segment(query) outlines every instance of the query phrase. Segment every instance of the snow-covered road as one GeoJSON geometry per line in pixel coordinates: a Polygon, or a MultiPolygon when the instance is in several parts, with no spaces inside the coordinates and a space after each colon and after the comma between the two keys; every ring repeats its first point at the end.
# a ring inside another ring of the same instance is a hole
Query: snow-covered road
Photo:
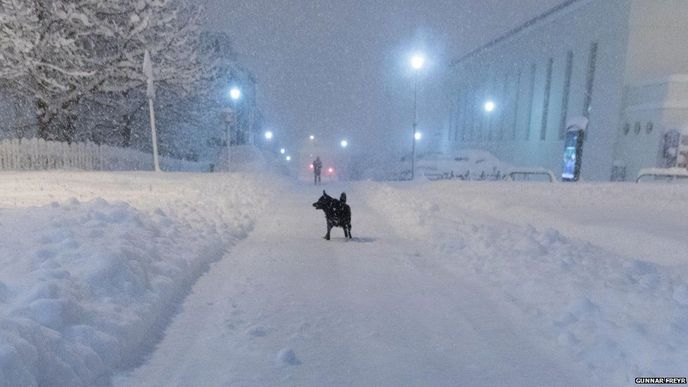
{"type": "Polygon", "coordinates": [[[346,189],[353,212],[353,241],[344,241],[342,229],[334,229],[333,241],[324,241],[325,217],[310,205],[322,194],[318,188],[299,185],[273,174],[160,174],[144,173],[20,172],[3,174],[0,189],[0,224],[5,226],[0,252],[0,386],[217,386],[402,385],[627,386],[638,376],[688,376],[688,244],[688,186],[659,184],[562,184],[441,182],[391,183],[360,182],[326,187],[335,196],[346,189]]]}
{"type": "Polygon", "coordinates": [[[253,233],[198,281],[150,359],[138,369],[115,378],[116,386],[268,386],[287,385],[310,386],[421,386],[495,386],[589,385],[585,372],[563,350],[553,349],[518,311],[494,298],[490,287],[469,275],[452,274],[440,266],[436,252],[388,223],[388,217],[367,203],[365,193],[351,192],[352,187],[330,187],[338,196],[339,188],[348,190],[354,214],[353,241],[346,242],[339,228],[330,243],[319,238],[324,232],[324,216],[310,206],[320,193],[314,188],[297,187],[293,192],[283,192],[278,203],[273,203],[272,211],[259,220],[253,233]]]}

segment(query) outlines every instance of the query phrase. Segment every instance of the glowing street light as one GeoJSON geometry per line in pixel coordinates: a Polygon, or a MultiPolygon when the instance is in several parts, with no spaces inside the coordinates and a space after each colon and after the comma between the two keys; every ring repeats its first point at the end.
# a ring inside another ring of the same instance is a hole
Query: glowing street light
{"type": "Polygon", "coordinates": [[[415,131],[414,137],[416,141],[418,141],[422,139],[422,133],[417,131],[416,133],[415,131]]]}
{"type": "Polygon", "coordinates": [[[315,136],[314,135],[310,135],[309,138],[311,141],[315,139],[315,136]]]}
{"type": "Polygon", "coordinates": [[[421,54],[416,54],[412,56],[411,61],[411,65],[414,70],[419,70],[424,66],[425,62],[425,57],[421,54]]]}
{"type": "Polygon", "coordinates": [[[242,96],[242,94],[241,89],[240,89],[237,87],[232,87],[230,90],[229,94],[231,99],[235,101],[239,100],[242,96]]]}
{"type": "Polygon", "coordinates": [[[348,142],[347,140],[343,140],[340,142],[340,146],[343,148],[347,148],[348,146],[348,142]]]}
{"type": "Polygon", "coordinates": [[[290,155],[287,155],[285,158],[285,160],[288,162],[292,160],[290,159],[292,159],[290,155]]]}
{"type": "Polygon", "coordinates": [[[266,131],[264,134],[264,136],[266,140],[270,140],[273,139],[274,135],[272,131],[266,131]]]}
{"type": "Polygon", "coordinates": [[[489,100],[485,102],[484,107],[485,112],[490,113],[494,111],[496,107],[496,104],[491,100],[489,100]]]}
{"type": "Polygon", "coordinates": [[[281,148],[280,151],[281,154],[285,154],[286,153],[286,149],[285,148],[281,148]]]}

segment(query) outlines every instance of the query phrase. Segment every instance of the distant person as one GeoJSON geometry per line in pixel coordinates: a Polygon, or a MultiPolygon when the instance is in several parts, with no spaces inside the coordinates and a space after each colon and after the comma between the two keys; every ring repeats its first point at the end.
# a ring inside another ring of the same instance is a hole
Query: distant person
{"type": "Polygon", "coordinates": [[[321,183],[321,179],[322,163],[318,155],[313,163],[314,177],[315,186],[316,185],[320,185],[321,183]]]}

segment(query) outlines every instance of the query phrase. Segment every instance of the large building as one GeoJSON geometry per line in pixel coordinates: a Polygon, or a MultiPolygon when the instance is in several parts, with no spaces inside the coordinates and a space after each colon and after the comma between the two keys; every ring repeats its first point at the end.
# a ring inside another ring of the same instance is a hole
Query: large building
{"type": "Polygon", "coordinates": [[[504,161],[523,166],[541,166],[557,171],[561,170],[567,120],[582,116],[589,119],[582,160],[582,178],[590,180],[631,179],[641,168],[674,166],[677,162],[675,147],[682,132],[688,141],[688,74],[688,10],[688,0],[568,0],[559,6],[534,18],[487,44],[451,62],[452,111],[445,139],[449,149],[481,149],[490,151],[504,161]]]}

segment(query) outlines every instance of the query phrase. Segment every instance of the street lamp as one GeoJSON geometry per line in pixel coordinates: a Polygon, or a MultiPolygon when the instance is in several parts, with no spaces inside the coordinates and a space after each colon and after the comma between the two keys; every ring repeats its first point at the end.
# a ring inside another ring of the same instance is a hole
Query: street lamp
{"type": "Polygon", "coordinates": [[[281,154],[285,154],[286,153],[286,149],[285,148],[281,148],[280,151],[281,154]]]}
{"type": "Polygon", "coordinates": [[[423,67],[425,63],[425,58],[422,54],[417,54],[413,55],[411,59],[411,67],[415,70],[414,75],[414,98],[412,138],[411,176],[411,180],[415,179],[414,178],[415,172],[415,147],[418,134],[417,129],[417,100],[418,80],[418,76],[419,72],[423,67]]]}
{"type": "Polygon", "coordinates": [[[343,140],[340,142],[340,146],[343,148],[347,148],[348,146],[348,142],[347,140],[343,140]]]}
{"type": "Polygon", "coordinates": [[[411,59],[411,64],[414,70],[419,70],[424,66],[425,60],[424,56],[420,54],[415,54],[411,59]]]}
{"type": "Polygon", "coordinates": [[[490,113],[494,111],[496,107],[496,104],[491,100],[489,100],[485,102],[484,107],[485,112],[490,113]]]}
{"type": "Polygon", "coordinates": [[[416,141],[418,141],[422,139],[422,133],[420,132],[415,132],[414,137],[416,141]]]}
{"type": "Polygon", "coordinates": [[[266,131],[264,134],[265,139],[268,140],[272,140],[274,136],[273,132],[271,131],[266,131]]]}
{"type": "Polygon", "coordinates": [[[310,135],[309,138],[311,141],[315,139],[315,136],[314,135],[310,135]]]}
{"type": "Polygon", "coordinates": [[[161,172],[159,161],[159,157],[157,141],[157,133],[154,109],[154,103],[155,95],[153,67],[149,51],[147,49],[144,55],[143,72],[147,79],[147,90],[146,94],[148,99],[149,107],[149,112],[153,153],[154,170],[157,172],[161,172]]]}
{"type": "Polygon", "coordinates": [[[240,90],[237,86],[230,88],[230,92],[229,94],[231,99],[235,101],[239,100],[242,96],[241,88],[240,90]]]}
{"type": "Polygon", "coordinates": [[[291,161],[292,157],[291,159],[291,155],[290,157],[289,155],[285,157],[285,159],[287,162],[291,161]]]}
{"type": "Polygon", "coordinates": [[[227,162],[226,166],[228,172],[230,170],[231,154],[231,146],[232,136],[231,138],[232,131],[236,129],[237,113],[236,111],[239,101],[242,97],[242,93],[241,89],[237,86],[232,86],[230,89],[228,94],[231,101],[231,106],[227,107],[224,112],[225,117],[224,117],[227,124],[226,143],[226,160],[227,162]]]}

